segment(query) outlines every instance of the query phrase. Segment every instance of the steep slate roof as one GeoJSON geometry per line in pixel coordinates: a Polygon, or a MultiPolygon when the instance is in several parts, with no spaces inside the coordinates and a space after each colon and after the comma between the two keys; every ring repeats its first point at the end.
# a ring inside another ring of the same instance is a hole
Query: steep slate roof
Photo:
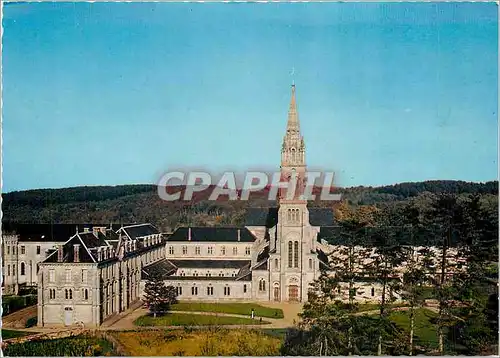
{"type": "Polygon", "coordinates": [[[248,260],[169,260],[171,264],[172,264],[178,268],[197,268],[224,269],[228,269],[232,268],[239,269],[249,264],[251,262],[248,260]]]}
{"type": "MultiPolygon", "coordinates": [[[[19,242],[64,242],[70,239],[76,232],[78,227],[78,231],[83,231],[84,228],[88,228],[92,231],[92,227],[109,227],[109,224],[41,224],[6,223],[2,223],[2,233],[15,232],[19,237],[19,242]]],[[[113,229],[119,229],[121,225],[112,225],[113,229]]]]}
{"type": "Polygon", "coordinates": [[[269,208],[248,208],[246,213],[245,222],[245,226],[265,226],[269,228],[273,227],[277,224],[278,220],[278,208],[274,207],[269,208]]]}
{"type": "Polygon", "coordinates": [[[133,240],[139,237],[142,237],[151,235],[160,234],[160,231],[155,227],[151,224],[147,223],[148,224],[144,224],[125,226],[122,228],[125,232],[129,238],[133,240]]]}
{"type": "MultiPolygon", "coordinates": [[[[278,221],[278,208],[248,208],[245,220],[245,226],[265,226],[268,228],[274,227],[278,221]]],[[[309,212],[309,218],[311,226],[325,226],[332,225],[334,221],[333,212],[331,209],[325,208],[308,208],[309,212]]]]}
{"type": "Polygon", "coordinates": [[[177,268],[167,260],[162,260],[158,262],[157,262],[145,267],[142,269],[141,278],[143,279],[147,279],[154,270],[158,270],[162,275],[167,276],[168,276],[176,272],[177,268]]]}
{"type": "MultiPolygon", "coordinates": [[[[256,239],[250,231],[246,228],[228,227],[191,227],[191,241],[196,242],[238,242],[238,230],[240,230],[240,242],[254,242],[256,239]]],[[[167,241],[188,241],[189,228],[185,227],[182,227],[177,229],[174,233],[167,238],[167,241]]]]}
{"type": "MultiPolygon", "coordinates": [[[[75,234],[63,247],[63,258],[62,262],[69,263],[74,263],[74,251],[73,244],[80,244],[79,251],[79,262],[84,263],[93,263],[97,261],[85,248],[82,244],[80,238],[75,234]]],[[[47,258],[42,262],[51,263],[57,263],[58,255],[57,250],[52,250],[52,253],[49,253],[47,258]]]]}
{"type": "MultiPolygon", "coordinates": [[[[107,241],[107,237],[102,234],[96,236],[93,232],[80,232],[82,233],[74,234],[63,246],[63,258],[62,262],[69,263],[74,263],[74,249],[73,245],[78,244],[80,245],[79,250],[79,263],[93,263],[97,262],[97,248],[103,246],[111,246],[107,241]]],[[[57,249],[55,250],[49,250],[47,258],[42,262],[52,263],[56,263],[58,258],[57,249]]],[[[107,260],[116,259],[113,257],[107,260]]],[[[106,231],[112,232],[110,229],[106,231]]]]}

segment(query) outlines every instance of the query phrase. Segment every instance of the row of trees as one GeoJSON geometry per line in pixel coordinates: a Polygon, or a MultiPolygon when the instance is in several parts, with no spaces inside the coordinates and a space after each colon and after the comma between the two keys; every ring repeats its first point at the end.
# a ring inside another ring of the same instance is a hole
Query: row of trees
{"type": "Polygon", "coordinates": [[[474,354],[488,353],[498,340],[498,309],[494,299],[497,295],[498,241],[498,217],[481,206],[480,196],[474,195],[463,197],[447,194],[436,195],[426,206],[417,201],[411,201],[394,211],[362,210],[352,211],[344,210],[339,233],[332,241],[343,243],[330,256],[329,267],[315,283],[303,312],[300,327],[290,331],[284,343],[282,355],[342,355],[373,354],[382,355],[434,353],[445,354],[461,353],[474,354]],[[375,281],[381,289],[381,295],[376,315],[359,315],[356,299],[356,282],[375,281]],[[416,313],[429,303],[429,293],[434,303],[433,309],[435,313],[431,323],[436,331],[437,347],[433,347],[426,342],[416,340],[416,313]],[[409,329],[404,330],[390,319],[394,308],[393,302],[398,295],[406,302],[409,319],[409,329]],[[348,299],[343,301],[339,291],[347,285],[348,289],[348,299]],[[427,242],[421,246],[411,245],[412,241],[427,242]]]}

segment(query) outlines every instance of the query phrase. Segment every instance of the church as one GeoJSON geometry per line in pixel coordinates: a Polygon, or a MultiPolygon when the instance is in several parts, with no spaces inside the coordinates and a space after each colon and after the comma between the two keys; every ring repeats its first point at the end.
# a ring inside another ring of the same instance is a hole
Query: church
{"type": "MultiPolygon", "coordinates": [[[[30,233],[27,241],[14,234],[10,241],[11,253],[17,253],[17,246],[27,247],[26,252],[36,252],[41,254],[33,257],[38,291],[38,325],[42,327],[82,325],[86,327],[97,327],[125,311],[140,307],[146,281],[153,271],[162,272],[165,283],[176,288],[179,301],[274,301],[303,302],[307,300],[310,284],[319,277],[321,268],[326,266],[328,246],[321,237],[333,223],[332,209],[309,209],[301,194],[304,188],[298,188],[293,196],[289,197],[280,192],[277,208],[248,208],[245,225],[240,227],[181,227],[170,233],[162,233],[151,223],[126,225],[119,228],[93,225],[58,237],[30,233]],[[40,242],[47,239],[53,240],[47,243],[42,256],[40,242]]],[[[292,86],[288,120],[281,153],[281,173],[285,180],[293,174],[303,179],[306,171],[305,144],[301,134],[295,95],[295,86],[292,86]]],[[[22,283],[18,278],[19,256],[11,256],[7,262],[14,267],[13,286],[22,283]]],[[[57,224],[49,225],[52,232],[57,224]]]]}
{"type": "MultiPolygon", "coordinates": [[[[152,270],[162,270],[166,284],[176,287],[179,300],[229,300],[280,301],[303,302],[307,300],[310,285],[320,274],[320,269],[327,259],[318,240],[321,227],[333,225],[333,214],[331,209],[308,209],[306,200],[301,198],[304,188],[299,187],[291,198],[280,192],[277,208],[263,209],[248,209],[245,226],[240,228],[198,227],[180,227],[166,238],[166,259],[149,266],[143,270],[143,279],[147,279],[152,270]]],[[[301,133],[296,101],[295,85],[292,85],[287,125],[281,152],[281,175],[285,180],[295,174],[298,183],[304,183],[306,172],[305,143],[301,133]]]]}

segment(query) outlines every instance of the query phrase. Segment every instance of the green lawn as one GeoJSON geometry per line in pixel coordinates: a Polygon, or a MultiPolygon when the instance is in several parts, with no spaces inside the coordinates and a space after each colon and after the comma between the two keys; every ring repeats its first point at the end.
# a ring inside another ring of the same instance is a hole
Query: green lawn
{"type": "Polygon", "coordinates": [[[3,340],[13,338],[24,336],[30,334],[35,334],[32,332],[27,332],[14,330],[2,329],[1,332],[2,338],[3,340]]]}
{"type": "Polygon", "coordinates": [[[135,320],[134,324],[138,326],[192,326],[215,325],[241,325],[264,324],[270,323],[265,321],[260,322],[259,318],[253,320],[249,318],[225,316],[204,315],[196,314],[174,313],[169,313],[165,315],[155,318],[149,315],[142,316],[135,320]]]}
{"type": "Polygon", "coordinates": [[[173,305],[171,308],[172,311],[188,311],[211,312],[246,315],[251,316],[251,310],[254,309],[256,317],[283,318],[283,311],[280,309],[265,307],[258,304],[246,303],[215,303],[193,302],[181,302],[173,305]]]}
{"type": "MultiPolygon", "coordinates": [[[[417,344],[420,342],[426,345],[436,346],[437,340],[436,327],[430,323],[430,319],[436,316],[437,314],[427,309],[417,309],[415,312],[415,335],[417,338],[416,340],[417,344]]],[[[409,311],[396,311],[391,313],[390,318],[399,326],[407,331],[411,330],[410,329],[409,311]]]]}

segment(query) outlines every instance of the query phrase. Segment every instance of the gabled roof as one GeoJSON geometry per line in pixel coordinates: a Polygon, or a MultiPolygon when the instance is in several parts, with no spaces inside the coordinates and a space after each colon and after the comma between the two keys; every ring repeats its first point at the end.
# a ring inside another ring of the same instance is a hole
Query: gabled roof
{"type": "MultiPolygon", "coordinates": [[[[81,233],[74,234],[68,241],[63,244],[63,263],[74,263],[74,245],[79,243],[79,263],[94,263],[98,261],[97,252],[97,247],[107,246],[111,246],[106,239],[108,237],[101,233],[97,233],[97,237],[93,232],[79,232],[81,233]]],[[[57,249],[49,251],[47,258],[42,262],[53,263],[58,262],[58,258],[57,249]]],[[[111,229],[106,231],[112,233],[111,229]]]]}
{"type": "MultiPolygon", "coordinates": [[[[93,263],[97,262],[96,258],[91,254],[85,246],[80,237],[76,234],[63,245],[63,263],[74,263],[74,249],[73,245],[78,244],[80,245],[79,252],[79,262],[84,263],[93,263]]],[[[51,263],[58,263],[58,255],[57,250],[52,250],[52,252],[48,254],[48,257],[42,262],[51,263]]]]}
{"type": "Polygon", "coordinates": [[[145,223],[147,224],[143,224],[131,225],[122,227],[119,231],[124,231],[128,238],[132,240],[134,240],[140,237],[143,237],[153,235],[160,234],[160,232],[156,227],[149,223],[145,223]]]}
{"type": "MultiPolygon", "coordinates": [[[[191,242],[197,242],[254,242],[256,239],[254,235],[246,228],[229,227],[191,227],[191,242]],[[238,229],[240,232],[240,240],[238,241],[238,229]]],[[[182,227],[177,229],[174,233],[167,238],[167,241],[189,241],[189,228],[185,227],[182,227]]]]}
{"type": "MultiPolygon", "coordinates": [[[[278,222],[278,208],[274,207],[275,208],[248,208],[245,220],[245,226],[264,226],[268,228],[274,227],[278,222]]],[[[334,222],[333,210],[326,208],[308,208],[309,214],[309,219],[311,226],[325,226],[332,225],[334,222]]]]}
{"type": "MultiPolygon", "coordinates": [[[[70,224],[30,224],[6,222],[2,224],[2,233],[12,232],[18,235],[20,242],[65,242],[77,232],[77,228],[79,232],[80,232],[87,228],[92,231],[92,227],[108,227],[108,231],[110,224],[84,224],[80,223],[70,224]]],[[[113,229],[119,229],[121,225],[112,225],[113,229]]]]}

